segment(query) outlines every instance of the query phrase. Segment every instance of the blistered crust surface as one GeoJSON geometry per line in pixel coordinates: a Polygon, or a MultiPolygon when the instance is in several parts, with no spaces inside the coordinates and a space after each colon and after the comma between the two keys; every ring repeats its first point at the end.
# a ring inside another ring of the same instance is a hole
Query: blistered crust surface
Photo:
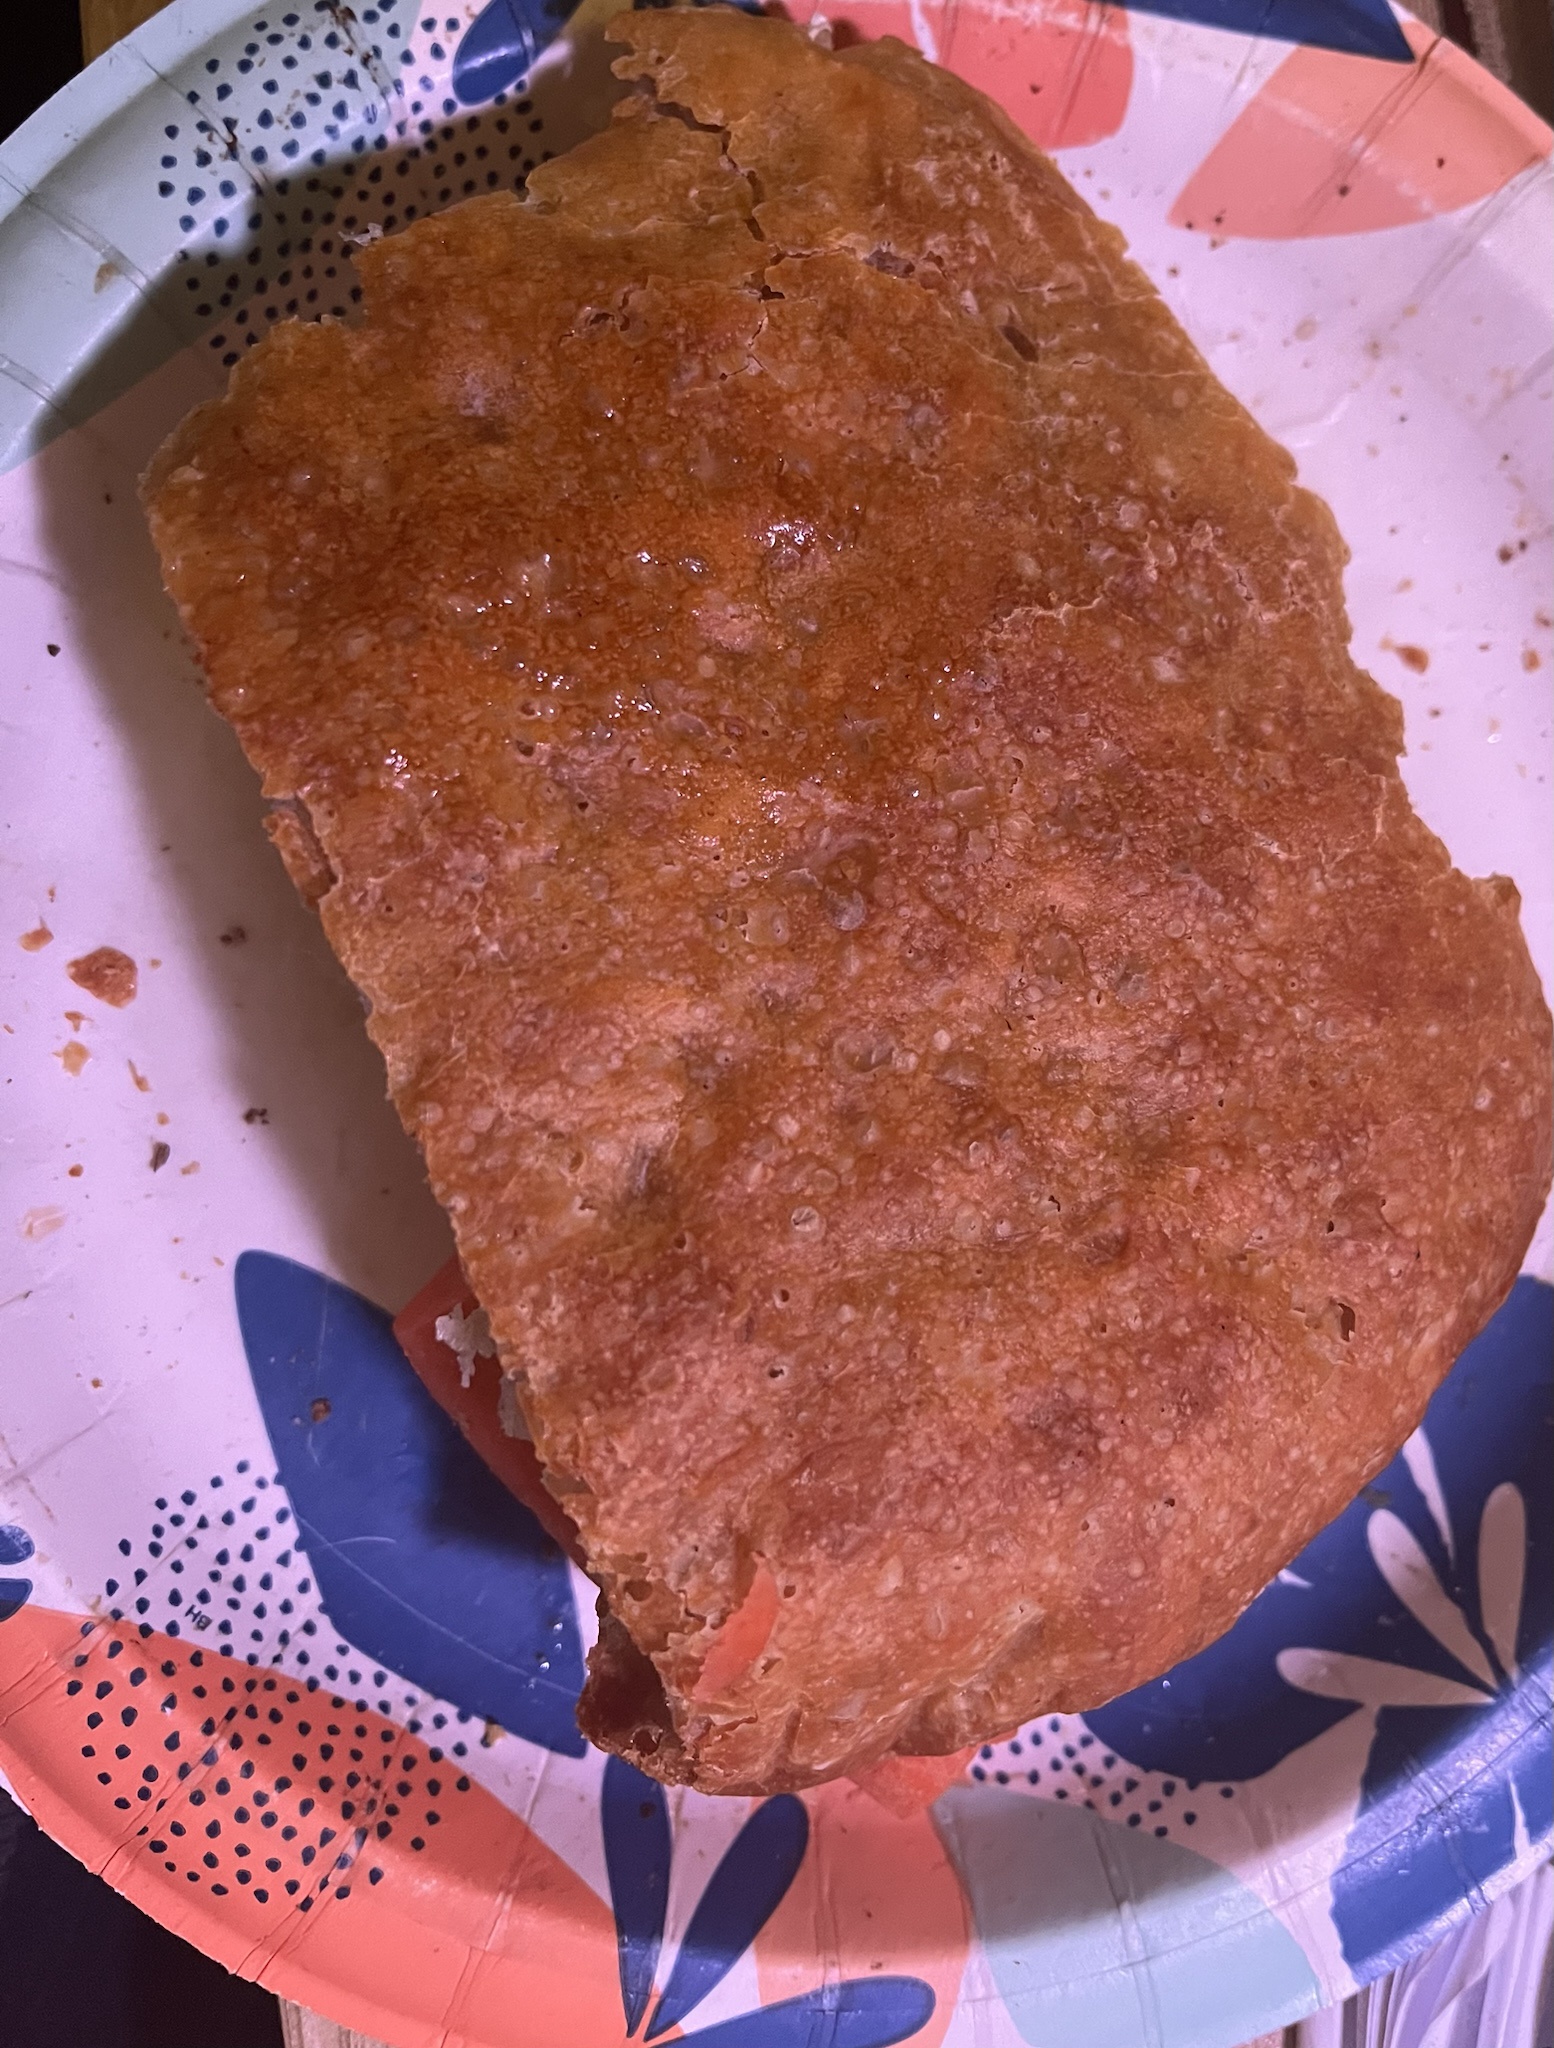
{"type": "Polygon", "coordinates": [[[364,251],[361,325],[280,326],[158,458],[147,496],[167,575],[222,709],[281,801],[280,848],[370,1005],[373,1037],[612,1612],[584,1711],[589,1731],[663,1774],[728,1792],[801,1785],[900,1750],[947,1750],[1047,1709],[1094,1705],[1203,1645],[1392,1452],[1514,1275],[1549,1179],[1548,1023],[1507,883],[1466,880],[1412,813],[1398,776],[1399,708],[1349,660],[1334,522],[1203,362],[1108,228],[984,100],[889,41],[831,56],[779,22],[648,10],[615,29],[645,85],[610,132],[534,175],[528,199],[480,198],[364,251]],[[713,1635],[765,1569],[782,1596],[765,1651],[710,1698],[697,1684],[713,1635]]]}

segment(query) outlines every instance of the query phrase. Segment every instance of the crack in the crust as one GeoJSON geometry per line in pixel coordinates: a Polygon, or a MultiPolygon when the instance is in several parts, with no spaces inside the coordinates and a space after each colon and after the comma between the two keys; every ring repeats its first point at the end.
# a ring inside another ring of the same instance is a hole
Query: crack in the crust
{"type": "MultiPolygon", "coordinates": [[[[732,153],[732,129],[726,124],[703,121],[684,103],[661,97],[652,77],[637,80],[637,90],[649,100],[654,117],[674,120],[691,131],[716,136],[720,145],[719,167],[743,181],[750,193],[751,211],[744,218],[744,224],[751,237],[764,245],[768,239],[755,213],[765,198],[758,175],[738,162],[732,153]]],[[[792,252],[778,250],[770,260],[775,263],[792,252]]],[[[764,273],[758,282],[764,287],[764,273]]],[[[763,288],[761,296],[768,296],[763,288]]]]}
{"type": "MultiPolygon", "coordinates": [[[[788,296],[772,279],[780,266],[820,255],[846,255],[860,264],[960,306],[1000,340],[1023,365],[1039,362],[1042,348],[1007,301],[986,310],[969,290],[957,293],[941,258],[933,250],[910,256],[883,240],[866,249],[848,241],[794,249],[772,243],[757,215],[765,197],[760,175],[734,156],[732,126],[700,119],[686,103],[660,97],[651,78],[637,80],[637,90],[648,103],[649,118],[675,120],[690,131],[717,137],[720,169],[745,184],[751,209],[740,216],[751,240],[760,245],[762,257],[743,279],[730,285],[759,302],[762,311],[747,341],[744,363],[739,370],[721,370],[716,382],[765,369],[757,350],[770,320],[769,305],[788,296]]],[[[614,329],[630,341],[640,338],[644,327],[633,306],[641,287],[626,287],[609,307],[582,307],[573,325],[573,335],[586,336],[614,329]]],[[[980,348],[976,353],[1007,364],[1007,358],[980,348]]]]}
{"type": "Polygon", "coordinates": [[[690,130],[719,136],[726,146],[730,131],[720,123],[700,121],[688,105],[660,97],[652,81],[648,80],[641,83],[656,115],[674,120],[690,130]]]}
{"type": "MultiPolygon", "coordinates": [[[[687,104],[661,97],[651,76],[637,80],[637,89],[649,100],[654,116],[676,120],[692,131],[716,136],[720,144],[720,167],[744,182],[751,197],[751,210],[743,219],[751,238],[772,250],[760,272],[751,274],[747,288],[754,289],[763,301],[787,296],[770,283],[770,273],[780,264],[816,254],[849,254],[868,267],[910,283],[936,296],[950,293],[952,284],[940,261],[930,254],[909,257],[882,243],[865,253],[844,244],[822,249],[794,249],[772,246],[757,215],[765,197],[760,175],[734,156],[731,126],[700,119],[687,104]],[[922,274],[925,270],[934,274],[935,282],[922,274]]],[[[1036,361],[1039,347],[1006,307],[1004,324],[994,323],[998,331],[1024,362],[1036,361]]],[[[764,330],[765,320],[752,339],[752,344],[764,330]]]]}
{"type": "MultiPolygon", "coordinates": [[[[883,274],[914,284],[938,297],[952,294],[951,280],[940,262],[929,254],[919,258],[908,257],[886,244],[878,244],[860,259],[867,266],[883,274]],[[933,273],[934,282],[923,275],[925,271],[933,273]]],[[[1040,359],[1040,346],[1010,306],[1006,304],[994,310],[989,323],[1023,362],[1034,363],[1040,359]]],[[[961,302],[968,311],[975,310],[979,316],[987,318],[971,293],[961,293],[961,302]]]]}
{"type": "MultiPolygon", "coordinates": [[[[720,139],[720,167],[743,181],[750,192],[751,210],[743,219],[751,238],[772,251],[759,271],[751,273],[745,286],[764,300],[787,296],[771,285],[771,275],[778,265],[818,254],[849,254],[869,268],[917,286],[932,295],[956,301],[986,325],[1024,365],[1034,365],[1042,359],[1042,346],[1013,306],[1006,302],[985,310],[969,289],[957,293],[942,261],[931,251],[912,257],[881,241],[866,252],[842,242],[806,250],[772,246],[757,215],[765,197],[759,175],[734,156],[732,127],[716,121],[703,121],[688,104],[661,96],[655,78],[648,74],[635,80],[636,90],[648,100],[654,116],[676,120],[687,128],[720,139]]],[[[1151,288],[1141,294],[1119,294],[1120,304],[1141,303],[1156,296],[1151,288]]],[[[766,324],[764,318],[751,339],[752,350],[766,324]]],[[[752,353],[749,365],[759,367],[752,353]]]]}

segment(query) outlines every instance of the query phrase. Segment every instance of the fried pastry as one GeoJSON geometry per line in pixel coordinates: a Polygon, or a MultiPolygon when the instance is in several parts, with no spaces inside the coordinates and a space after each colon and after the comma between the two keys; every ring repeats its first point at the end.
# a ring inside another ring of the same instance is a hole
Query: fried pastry
{"type": "Polygon", "coordinates": [[[1092,1707],[1200,1648],[1393,1453],[1515,1275],[1549,1183],[1549,1019],[1506,880],[1467,880],[1412,810],[1397,770],[1401,711],[1350,658],[1335,522],[1206,364],[1110,228],[987,100],[891,40],[831,53],[788,24],[714,10],[635,12],[614,26],[632,92],[609,130],[532,175],[525,197],[480,197],[362,250],[359,322],[279,325],[169,441],[146,483],[154,539],[216,704],[263,776],[277,846],[355,982],[544,1472],[601,1590],[601,1631],[579,1713],[587,1734],[662,1779],[735,1794],[805,1786],[899,1755],[946,1753],[1046,1710],[1092,1707]]]}

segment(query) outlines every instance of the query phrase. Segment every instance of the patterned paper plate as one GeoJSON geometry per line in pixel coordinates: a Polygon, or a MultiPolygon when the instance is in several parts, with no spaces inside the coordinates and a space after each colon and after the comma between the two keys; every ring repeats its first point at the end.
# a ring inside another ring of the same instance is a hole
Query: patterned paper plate
{"type": "MultiPolygon", "coordinates": [[[[350,309],[352,238],[503,184],[604,119],[612,90],[594,0],[564,30],[544,4],[181,1],[81,77],[0,151],[0,506],[5,1153],[0,1320],[0,1767],[46,1828],[136,1901],[224,1962],[392,2043],[544,2048],[692,2036],[710,2047],[1225,2048],[1347,1993],[1525,1872],[1550,1838],[1550,1238],[1400,1457],[1208,1653],[1098,1714],[1033,1722],[926,1811],[897,1819],[849,1784],[759,1803],[672,1795],[582,1746],[571,1717],[592,1611],[583,1585],[420,1392],[376,1304],[398,1307],[447,1256],[446,1231],[388,1109],[353,996],[262,839],[255,783],[193,684],[135,507],[134,478],[163,432],[274,319],[350,309]],[[107,945],[127,966],[92,995],[69,966],[107,945]]],[[[837,31],[902,34],[994,93],[1129,237],[1220,373],[1292,449],[1349,534],[1357,654],[1406,701],[1411,791],[1467,869],[1514,875],[1549,979],[1550,134],[1505,91],[1383,0],[1162,0],[1147,14],[1069,0],[858,0],[837,31]]]]}

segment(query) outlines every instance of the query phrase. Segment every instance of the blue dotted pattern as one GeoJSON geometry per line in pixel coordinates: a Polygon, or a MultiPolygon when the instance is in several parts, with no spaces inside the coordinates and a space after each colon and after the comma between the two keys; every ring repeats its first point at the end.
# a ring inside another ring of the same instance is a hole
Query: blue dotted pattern
{"type": "Polygon", "coordinates": [[[248,1459],[228,1473],[157,1499],[143,1533],[118,1539],[122,1575],[104,1582],[109,1618],[134,1625],[142,1641],[156,1634],[197,1643],[206,1653],[252,1668],[283,1670],[312,1690],[324,1686],[345,1692],[353,1708],[408,1720],[412,1734],[430,1729],[455,1758],[468,1755],[463,1729],[474,1735],[481,1725],[473,1714],[432,1703],[339,1637],[324,1614],[306,1555],[301,1549],[279,1474],[257,1473],[248,1459]]]}
{"type": "MultiPolygon", "coordinates": [[[[80,1752],[113,1810],[136,1823],[132,1839],[170,1875],[222,1897],[247,1889],[260,1904],[285,1898],[305,1914],[327,1897],[346,1901],[358,1872],[374,1885],[385,1875],[372,1853],[393,1836],[405,1835],[416,1852],[443,1817],[439,1808],[467,1794],[472,1782],[441,1746],[414,1747],[399,1751],[398,1733],[357,1719],[367,1705],[323,1686],[318,1678],[249,1670],[227,1650],[197,1647],[177,1659],[159,1656],[90,1621],[83,1623],[65,1694],[81,1714],[80,1752]],[[317,1788],[294,1799],[299,1783],[317,1788]],[[200,1718],[191,1738],[191,1711],[200,1718]]],[[[422,1721],[411,1718],[408,1733],[421,1734],[422,1721]]]]}
{"type": "MultiPolygon", "coordinates": [[[[203,334],[228,368],[282,318],[346,317],[361,295],[351,255],[357,239],[394,230],[465,197],[522,186],[530,170],[550,156],[544,115],[526,88],[536,59],[564,28],[572,0],[492,0],[475,18],[392,0],[353,13],[331,0],[309,0],[306,6],[257,13],[172,79],[188,106],[188,119],[165,123],[153,186],[177,240],[176,257],[154,296],[179,333],[203,334]]],[[[1374,55],[1409,56],[1383,0],[1287,0],[1291,21],[1268,32],[1374,55]]],[[[1161,10],[1256,30],[1236,14],[1249,0],[1153,0],[1161,10]]],[[[745,11],[760,12],[754,0],[735,0],[745,11]]]]}
{"type": "Polygon", "coordinates": [[[1164,1778],[1139,1771],[1138,1766],[1108,1748],[1078,1717],[1057,1715],[1037,1720],[1006,1743],[983,1746],[969,1771],[972,1782],[1030,1790],[1040,1797],[1084,1807],[1119,1825],[1141,1830],[1160,1838],[1188,1839],[1210,1801],[1235,1799],[1237,1785],[1185,1776],[1164,1778]]]}
{"type": "Polygon", "coordinates": [[[320,0],[304,10],[257,14],[226,42],[223,53],[204,56],[177,79],[190,113],[163,126],[154,192],[180,242],[172,271],[158,295],[179,329],[203,335],[227,367],[282,318],[345,317],[362,295],[351,257],[357,241],[398,228],[465,197],[521,186],[531,169],[550,156],[543,118],[530,98],[502,91],[476,113],[455,94],[451,74],[465,19],[446,13],[415,14],[405,0],[390,0],[352,16],[320,0]]]}

